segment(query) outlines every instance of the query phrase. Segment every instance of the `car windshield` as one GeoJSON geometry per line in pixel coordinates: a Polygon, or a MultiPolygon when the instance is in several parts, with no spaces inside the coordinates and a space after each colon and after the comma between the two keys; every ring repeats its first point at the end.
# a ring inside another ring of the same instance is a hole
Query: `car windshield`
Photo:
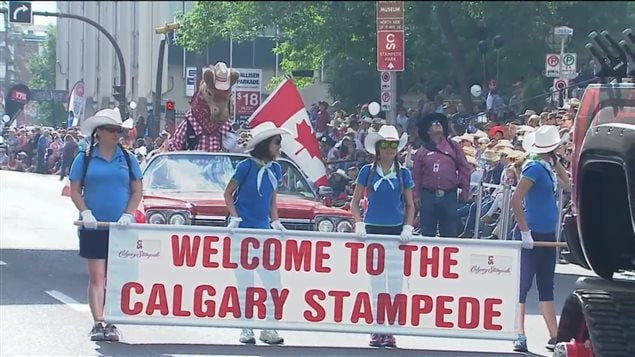
{"type": "MultiPolygon", "coordinates": [[[[181,155],[176,154],[172,155],[162,155],[149,162],[144,171],[144,191],[163,191],[186,192],[202,191],[207,192],[223,192],[232,176],[237,164],[246,158],[244,156],[230,155],[197,155],[187,154],[181,155]]],[[[294,165],[287,161],[279,160],[283,173],[282,186],[278,188],[279,193],[295,195],[310,199],[316,199],[315,193],[304,176],[294,165]]]]}

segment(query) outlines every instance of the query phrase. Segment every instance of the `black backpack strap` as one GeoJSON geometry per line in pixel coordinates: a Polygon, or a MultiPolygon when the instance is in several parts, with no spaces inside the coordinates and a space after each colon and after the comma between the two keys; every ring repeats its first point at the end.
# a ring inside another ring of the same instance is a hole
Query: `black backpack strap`
{"type": "MultiPolygon", "coordinates": [[[[89,163],[92,157],[92,147],[89,147],[85,153],[83,165],[82,174],[80,182],[80,188],[83,190],[85,186],[85,179],[87,172],[89,163]]],[[[82,152],[78,152],[78,156],[80,153],[82,152]]]]}

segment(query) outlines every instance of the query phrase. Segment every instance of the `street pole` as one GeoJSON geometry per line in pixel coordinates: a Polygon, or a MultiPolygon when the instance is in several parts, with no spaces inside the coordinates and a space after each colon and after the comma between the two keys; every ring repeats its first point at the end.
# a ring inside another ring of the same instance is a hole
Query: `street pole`
{"type": "Polygon", "coordinates": [[[398,93],[397,88],[398,83],[397,78],[397,72],[392,72],[390,80],[390,84],[391,88],[390,92],[391,98],[391,110],[386,113],[386,117],[387,124],[396,125],[396,114],[398,110],[397,106],[397,97],[398,93]]]}
{"type": "Polygon", "coordinates": [[[162,91],[162,79],[164,63],[165,49],[168,39],[170,33],[179,29],[179,23],[169,23],[155,28],[155,33],[163,36],[160,42],[157,66],[154,101],[153,102],[153,121],[146,123],[148,127],[148,135],[154,137],[160,136],[159,135],[161,117],[162,91]]]}

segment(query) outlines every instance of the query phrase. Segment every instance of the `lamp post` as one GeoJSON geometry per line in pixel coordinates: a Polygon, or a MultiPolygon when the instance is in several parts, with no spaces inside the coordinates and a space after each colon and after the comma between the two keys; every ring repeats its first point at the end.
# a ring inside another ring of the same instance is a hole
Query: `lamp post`
{"type": "Polygon", "coordinates": [[[500,49],[502,48],[503,44],[503,37],[500,35],[495,35],[493,39],[493,46],[496,53],[496,81],[500,81],[499,75],[500,49]]]}
{"type": "Polygon", "coordinates": [[[155,92],[153,107],[154,107],[153,114],[154,114],[152,122],[147,122],[148,131],[150,136],[158,136],[161,116],[160,108],[162,101],[162,79],[165,50],[166,45],[169,40],[170,34],[179,29],[180,25],[177,23],[166,23],[165,25],[154,28],[156,34],[163,35],[163,37],[160,42],[159,52],[156,77],[155,92]]]}
{"type": "Polygon", "coordinates": [[[484,89],[487,85],[487,77],[486,58],[486,54],[488,50],[488,45],[486,41],[482,40],[480,41],[479,41],[477,46],[478,50],[481,54],[481,58],[483,70],[483,87],[484,89]]]}

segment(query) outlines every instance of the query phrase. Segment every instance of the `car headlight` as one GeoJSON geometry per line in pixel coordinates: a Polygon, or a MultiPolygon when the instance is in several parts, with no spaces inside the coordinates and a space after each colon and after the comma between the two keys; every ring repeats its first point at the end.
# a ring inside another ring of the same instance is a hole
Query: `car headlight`
{"type": "Polygon", "coordinates": [[[174,213],[176,214],[172,214],[169,219],[169,224],[174,225],[185,225],[187,221],[185,215],[184,215],[180,213],[174,213]]]}
{"type": "Polygon", "coordinates": [[[345,233],[349,233],[353,231],[353,226],[351,222],[347,220],[342,220],[336,225],[337,232],[345,233]]]}
{"type": "Polygon", "coordinates": [[[318,223],[317,227],[318,231],[325,232],[332,232],[334,228],[334,226],[333,222],[329,219],[323,219],[318,223]]]}
{"type": "Polygon", "coordinates": [[[166,223],[166,219],[164,215],[162,213],[156,212],[157,213],[153,213],[148,216],[148,223],[151,224],[164,224],[166,223]]]}

